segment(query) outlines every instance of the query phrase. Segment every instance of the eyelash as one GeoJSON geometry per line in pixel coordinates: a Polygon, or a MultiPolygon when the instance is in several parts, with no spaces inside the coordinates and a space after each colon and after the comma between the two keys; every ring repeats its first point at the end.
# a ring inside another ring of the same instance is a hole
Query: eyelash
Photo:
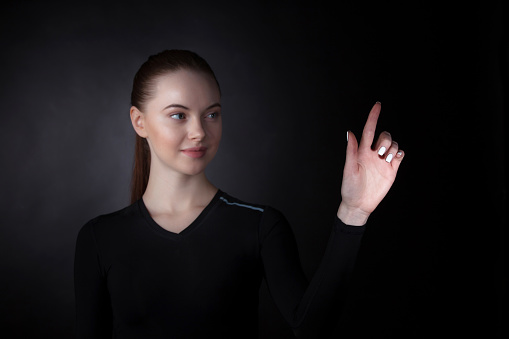
{"type": "Polygon", "coordinates": [[[210,118],[214,118],[213,119],[218,117],[219,116],[219,112],[213,112],[208,114],[207,113],[206,117],[209,117],[213,115],[214,116],[210,118]]]}
{"type": "MultiPolygon", "coordinates": [[[[181,120],[185,119],[185,114],[183,113],[174,113],[170,115],[171,118],[177,120],[181,120]]],[[[219,112],[213,112],[208,114],[204,117],[214,119],[218,117],[219,116],[219,112]]]]}
{"type": "Polygon", "coordinates": [[[177,116],[185,116],[184,113],[174,113],[169,116],[173,119],[180,120],[184,119],[182,118],[174,118],[177,116]]]}

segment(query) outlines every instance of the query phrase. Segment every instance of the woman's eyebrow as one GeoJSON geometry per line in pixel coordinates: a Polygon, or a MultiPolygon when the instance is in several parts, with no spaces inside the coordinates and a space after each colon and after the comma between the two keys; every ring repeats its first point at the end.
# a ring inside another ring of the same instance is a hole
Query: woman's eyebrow
{"type": "Polygon", "coordinates": [[[189,110],[189,108],[183,105],[177,104],[171,104],[167,106],[162,110],[165,110],[169,108],[179,108],[189,110]]]}
{"type": "Polygon", "coordinates": [[[219,103],[215,103],[206,108],[206,110],[208,110],[212,108],[217,107],[221,108],[221,105],[219,103]]]}
{"type": "MultiPolygon", "coordinates": [[[[183,105],[179,104],[171,104],[167,106],[162,110],[165,110],[169,108],[179,108],[189,110],[189,108],[183,105]]],[[[206,110],[208,110],[212,108],[217,107],[221,108],[221,105],[219,103],[215,103],[206,108],[206,110]]]]}

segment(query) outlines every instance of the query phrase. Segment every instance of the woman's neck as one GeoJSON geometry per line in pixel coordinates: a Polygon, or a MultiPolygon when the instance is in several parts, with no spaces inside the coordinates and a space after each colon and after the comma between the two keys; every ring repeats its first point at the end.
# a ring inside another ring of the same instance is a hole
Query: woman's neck
{"type": "Polygon", "coordinates": [[[163,175],[157,173],[151,172],[145,193],[143,195],[143,200],[148,209],[160,213],[171,214],[180,213],[200,206],[205,207],[212,199],[217,192],[217,188],[207,179],[204,172],[193,176],[186,176],[179,174],[166,173],[163,175]]]}

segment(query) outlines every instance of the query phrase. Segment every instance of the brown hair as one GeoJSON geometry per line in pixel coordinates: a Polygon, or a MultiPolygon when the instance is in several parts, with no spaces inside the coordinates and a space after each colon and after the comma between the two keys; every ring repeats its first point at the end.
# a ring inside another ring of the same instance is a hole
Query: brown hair
{"type": "MultiPolygon", "coordinates": [[[[143,112],[147,102],[154,97],[158,78],[166,74],[174,72],[178,70],[185,69],[203,72],[211,76],[216,82],[219,89],[219,84],[213,71],[209,65],[204,59],[194,52],[186,50],[165,50],[157,54],[151,56],[142,65],[135,75],[131,95],[131,105],[143,112]]],[[[150,171],[150,150],[146,139],[136,134],[134,161],[133,172],[131,182],[131,203],[135,202],[141,198],[147,187],[150,171]]]]}

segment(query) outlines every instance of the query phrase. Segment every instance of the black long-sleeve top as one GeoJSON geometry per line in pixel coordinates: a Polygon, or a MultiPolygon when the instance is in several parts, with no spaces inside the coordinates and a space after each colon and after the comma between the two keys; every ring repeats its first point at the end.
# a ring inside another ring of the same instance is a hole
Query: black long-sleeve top
{"type": "Polygon", "coordinates": [[[84,225],[78,234],[75,257],[75,286],[77,321],[76,326],[77,338],[199,338],[213,337],[232,338],[257,338],[258,298],[261,281],[265,278],[271,295],[282,314],[296,333],[312,337],[322,337],[319,333],[330,326],[346,292],[345,285],[351,274],[365,226],[346,226],[336,217],[324,257],[309,284],[302,270],[295,240],[289,224],[281,213],[270,207],[245,203],[219,190],[213,199],[193,223],[178,234],[163,229],[152,219],[142,199],[119,211],[94,218],[84,225]]]}

